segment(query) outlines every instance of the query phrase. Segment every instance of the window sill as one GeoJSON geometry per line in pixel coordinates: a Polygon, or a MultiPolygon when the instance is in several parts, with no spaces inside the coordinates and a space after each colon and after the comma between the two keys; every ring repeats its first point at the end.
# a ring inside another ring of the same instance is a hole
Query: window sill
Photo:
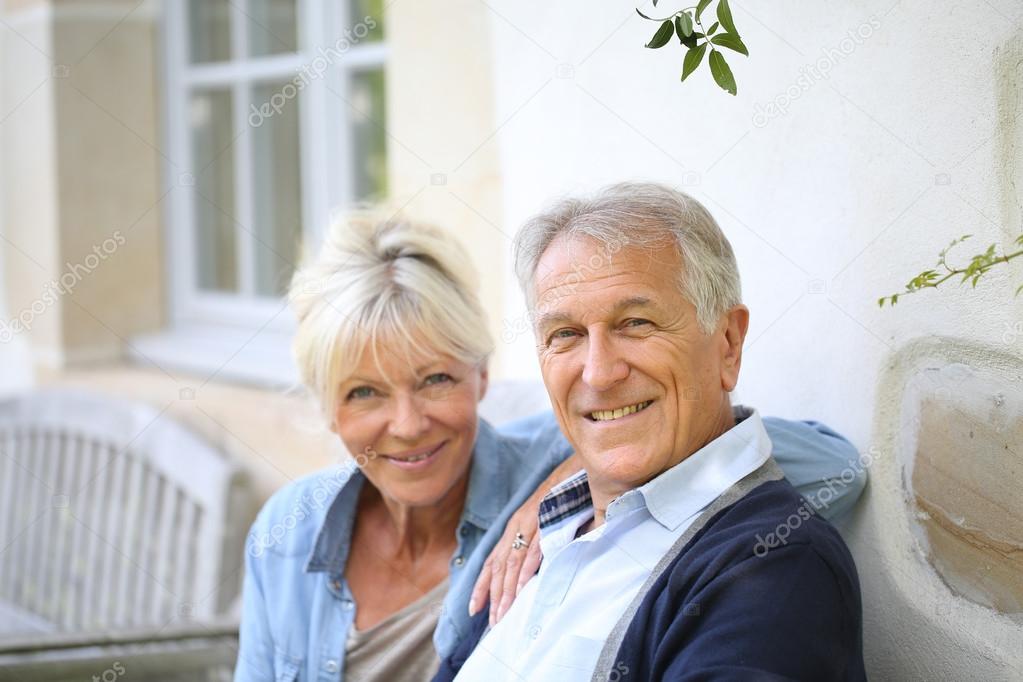
{"type": "Polygon", "coordinates": [[[180,326],[160,333],[132,338],[127,349],[127,356],[137,364],[155,367],[173,375],[175,370],[202,377],[205,381],[233,382],[264,388],[290,388],[299,383],[299,373],[290,352],[291,334],[280,331],[265,329],[259,332],[237,327],[192,324],[180,326]]]}

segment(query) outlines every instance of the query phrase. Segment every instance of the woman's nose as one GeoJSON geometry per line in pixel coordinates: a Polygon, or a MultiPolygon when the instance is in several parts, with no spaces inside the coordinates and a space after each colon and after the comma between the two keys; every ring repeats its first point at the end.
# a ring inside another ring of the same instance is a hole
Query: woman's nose
{"type": "Polygon", "coordinates": [[[414,440],[423,434],[429,427],[429,420],[424,411],[420,402],[410,395],[397,397],[397,403],[389,425],[389,432],[393,437],[410,441],[414,440]]]}

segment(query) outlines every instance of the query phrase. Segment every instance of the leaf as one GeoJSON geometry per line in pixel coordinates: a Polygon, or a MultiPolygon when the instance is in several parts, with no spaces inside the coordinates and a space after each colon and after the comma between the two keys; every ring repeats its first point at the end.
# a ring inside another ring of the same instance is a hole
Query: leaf
{"type": "Polygon", "coordinates": [[[656,7],[657,5],[658,0],[653,0],[653,6],[656,7]]]}
{"type": "Polygon", "coordinates": [[[894,306],[897,302],[898,298],[898,294],[895,294],[890,297],[891,301],[891,305],[894,306]]]}
{"type": "Polygon", "coordinates": [[[728,4],[728,0],[720,0],[720,1],[717,7],[717,16],[718,20],[728,33],[734,34],[738,38],[738,32],[735,27],[729,5],[728,4]]]}
{"type": "Polygon", "coordinates": [[[637,7],[635,11],[636,11],[638,15],[645,19],[649,20],[654,21],[654,19],[641,12],[637,7]]]}
{"type": "Polygon", "coordinates": [[[693,72],[697,69],[702,62],[707,47],[707,43],[703,43],[697,47],[688,50],[684,58],[681,80],[683,81],[693,72]]]}
{"type": "Polygon", "coordinates": [[[719,22],[715,22],[715,23],[711,25],[707,32],[707,35],[710,36],[714,34],[719,26],[719,22]]]}
{"type": "Polygon", "coordinates": [[[1016,291],[1014,295],[1015,296],[1019,296],[1022,291],[1023,293],[1023,285],[1021,285],[1016,291]]]}
{"type": "Polygon", "coordinates": [[[714,79],[720,87],[734,96],[737,94],[737,87],[734,77],[721,52],[712,49],[709,59],[710,69],[714,79]]]}
{"type": "Polygon", "coordinates": [[[692,20],[688,14],[683,13],[675,18],[675,23],[676,31],[680,40],[690,37],[693,32],[693,24],[692,20]]]}
{"type": "Polygon", "coordinates": [[[702,13],[710,3],[711,0],[699,0],[699,1],[696,7],[695,16],[697,21],[699,21],[702,13]]]}
{"type": "Polygon", "coordinates": [[[747,56],[749,55],[748,49],[737,35],[730,33],[724,33],[713,37],[711,41],[716,45],[728,48],[747,56]]]}
{"type": "Polygon", "coordinates": [[[883,307],[884,303],[886,297],[880,297],[877,302],[879,307],[883,307]]]}
{"type": "Polygon", "coordinates": [[[664,46],[674,34],[674,28],[673,23],[669,20],[665,20],[661,25],[649,43],[646,44],[646,47],[656,49],[664,46]]]}

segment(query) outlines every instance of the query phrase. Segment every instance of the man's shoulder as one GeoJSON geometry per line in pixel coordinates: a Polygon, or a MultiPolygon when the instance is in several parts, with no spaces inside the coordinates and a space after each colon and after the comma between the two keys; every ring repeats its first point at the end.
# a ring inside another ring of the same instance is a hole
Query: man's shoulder
{"type": "Polygon", "coordinates": [[[739,563],[754,559],[763,559],[770,553],[789,547],[788,556],[810,551],[819,555],[825,562],[845,569],[853,566],[852,558],[842,538],[832,524],[818,514],[807,500],[787,481],[783,479],[763,483],[735,502],[715,514],[683,550],[687,557],[686,562],[690,567],[701,555],[723,570],[722,562],[739,563]]]}
{"type": "Polygon", "coordinates": [[[731,672],[743,679],[755,671],[773,679],[863,679],[861,628],[862,622],[859,584],[852,558],[836,529],[814,512],[786,480],[773,480],[757,486],[746,495],[715,513],[658,575],[638,607],[622,639],[615,659],[640,677],[670,678],[685,670],[695,679],[703,673],[724,676],[731,672]]]}

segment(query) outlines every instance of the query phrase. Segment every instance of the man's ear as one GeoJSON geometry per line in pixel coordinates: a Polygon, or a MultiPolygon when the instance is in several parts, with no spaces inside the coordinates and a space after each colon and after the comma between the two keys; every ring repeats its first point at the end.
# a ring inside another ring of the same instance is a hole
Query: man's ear
{"type": "Polygon", "coordinates": [[[730,392],[737,385],[741,364],[743,344],[749,326],[749,311],[746,306],[739,304],[730,309],[725,315],[723,320],[724,324],[721,363],[721,380],[723,389],[730,392]]]}

